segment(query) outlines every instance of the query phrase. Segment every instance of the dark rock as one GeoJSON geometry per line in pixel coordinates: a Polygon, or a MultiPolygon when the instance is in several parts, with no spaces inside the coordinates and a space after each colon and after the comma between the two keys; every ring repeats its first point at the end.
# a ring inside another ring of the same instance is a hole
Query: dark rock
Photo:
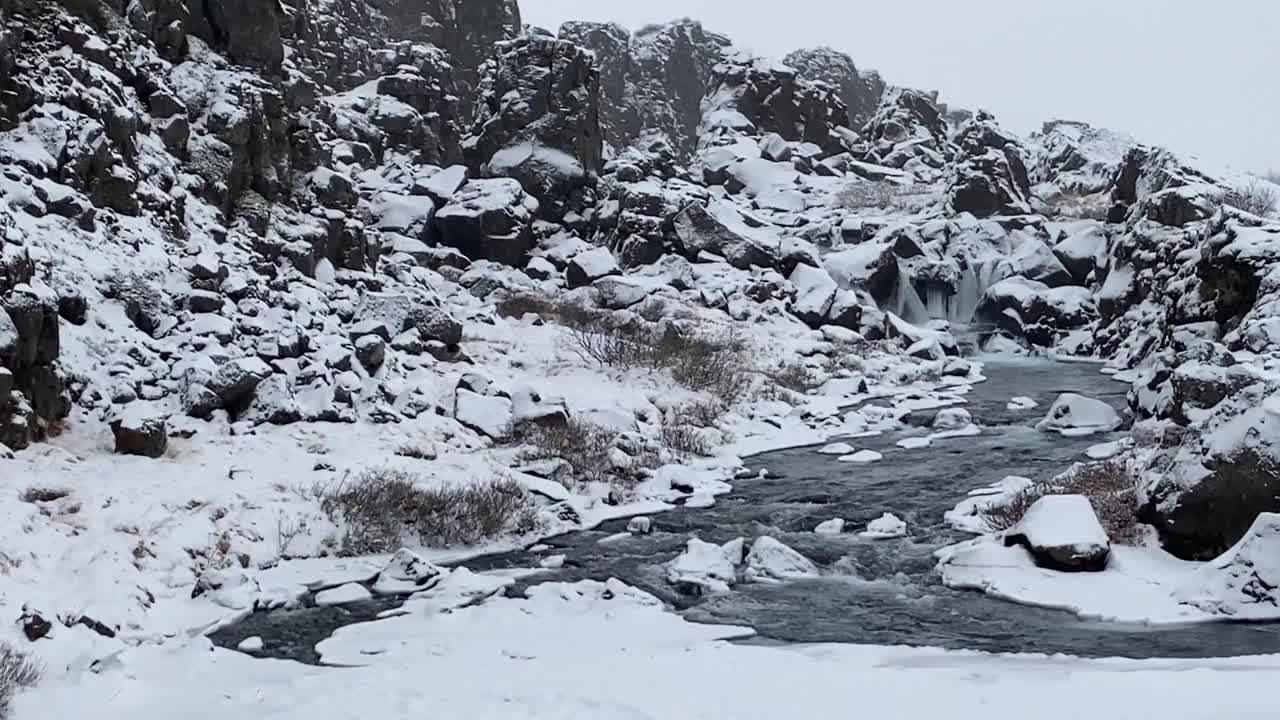
{"type": "Polygon", "coordinates": [[[887,86],[877,73],[858,70],[848,55],[828,47],[818,47],[793,52],[787,55],[782,62],[798,71],[801,77],[813,81],[821,81],[836,89],[848,110],[847,126],[855,129],[862,128],[871,118],[877,109],[887,86]]]}
{"type": "Polygon", "coordinates": [[[284,58],[284,47],[281,37],[281,23],[282,7],[278,0],[206,0],[192,13],[190,31],[202,39],[215,49],[224,52],[232,62],[272,72],[278,71],[284,58]]]}
{"type": "Polygon", "coordinates": [[[52,623],[44,618],[37,612],[24,609],[24,613],[20,619],[24,635],[29,641],[33,642],[47,637],[52,628],[52,623]]]}
{"type": "Polygon", "coordinates": [[[777,265],[780,259],[776,249],[765,244],[764,238],[756,238],[750,234],[750,229],[736,217],[736,209],[716,201],[711,207],[696,203],[690,205],[674,217],[675,232],[683,244],[687,254],[694,258],[701,252],[708,252],[723,257],[733,266],[742,269],[749,269],[753,266],[769,268],[777,265]]]}
{"type": "Polygon", "coordinates": [[[167,425],[164,416],[145,414],[141,411],[126,407],[122,415],[111,421],[110,425],[115,441],[115,450],[116,454],[135,455],[152,458],[162,457],[167,450],[167,425]]]}
{"type": "Polygon", "coordinates": [[[382,338],[375,335],[366,335],[355,341],[355,350],[357,358],[361,365],[371,372],[381,367],[385,360],[386,350],[386,341],[382,338]]]}
{"type": "Polygon", "coordinates": [[[514,266],[523,266],[535,244],[531,229],[532,210],[538,204],[527,196],[517,181],[507,178],[474,180],[468,183],[434,217],[440,243],[458,250],[472,260],[491,260],[514,266]]]}
{"type": "Polygon", "coordinates": [[[1100,572],[1106,569],[1109,559],[1110,543],[1096,516],[1088,498],[1080,495],[1049,495],[1039,499],[1028,510],[1022,521],[1004,536],[1006,546],[1021,545],[1030,552],[1039,566],[1062,572],[1100,572]],[[1070,542],[1062,543],[1064,523],[1080,535],[1070,542]]]}
{"type": "Polygon", "coordinates": [[[621,272],[611,252],[605,248],[594,248],[572,258],[567,265],[565,273],[567,284],[570,289],[587,286],[599,279],[607,276],[620,274],[621,272]]]}

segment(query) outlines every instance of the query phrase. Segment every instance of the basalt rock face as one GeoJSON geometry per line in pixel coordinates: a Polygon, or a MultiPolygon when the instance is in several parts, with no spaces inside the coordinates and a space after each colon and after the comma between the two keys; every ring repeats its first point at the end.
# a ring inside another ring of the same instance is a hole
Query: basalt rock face
{"type": "MultiPolygon", "coordinates": [[[[436,46],[449,54],[459,86],[474,91],[481,78],[481,67],[490,57],[496,43],[514,38],[521,33],[522,23],[517,0],[427,0],[423,2],[410,2],[406,0],[377,0],[373,5],[386,16],[389,39],[436,46]]],[[[467,92],[463,98],[463,116],[468,114],[471,93],[467,92]]]]}
{"type": "Polygon", "coordinates": [[[474,133],[463,145],[470,166],[480,175],[516,177],[526,190],[538,198],[549,219],[560,220],[570,208],[583,209],[587,200],[581,196],[589,181],[601,169],[603,146],[600,122],[599,75],[592,54],[570,42],[542,37],[527,36],[499,45],[496,58],[484,67],[474,133]]]}
{"type": "Polygon", "coordinates": [[[701,102],[713,85],[713,69],[721,60],[729,39],[705,30],[699,22],[683,20],[673,23],[645,28],[632,35],[616,25],[579,22],[565,23],[559,36],[594,52],[602,74],[602,120],[607,142],[615,148],[625,147],[648,132],[665,135],[681,155],[691,154],[697,143],[697,129],[702,117],[701,102]]]}
{"type": "Polygon", "coordinates": [[[70,412],[62,374],[57,364],[60,348],[59,319],[56,298],[48,288],[22,284],[9,290],[0,299],[0,444],[16,450],[25,448],[33,442],[43,440],[55,425],[70,412]]]}
{"type": "Polygon", "coordinates": [[[703,103],[703,123],[701,129],[703,143],[724,129],[743,130],[759,134],[774,133],[784,140],[815,144],[820,147],[838,148],[841,138],[832,132],[847,121],[847,108],[832,89],[824,84],[810,82],[800,77],[795,70],[786,66],[756,58],[739,55],[717,65],[713,73],[713,82],[716,86],[703,103]]]}
{"type": "Polygon", "coordinates": [[[995,215],[1017,215],[1029,212],[1031,192],[1027,169],[1022,149],[1013,137],[1001,130],[989,113],[979,112],[959,129],[953,141],[959,148],[959,159],[950,182],[949,199],[952,208],[958,212],[968,212],[981,219],[995,215]]]}
{"type": "Polygon", "coordinates": [[[886,90],[886,85],[878,73],[858,70],[852,58],[844,53],[825,46],[794,51],[783,59],[785,64],[796,69],[801,77],[810,80],[824,82],[836,90],[847,108],[847,126],[859,131],[874,115],[886,90]]]}

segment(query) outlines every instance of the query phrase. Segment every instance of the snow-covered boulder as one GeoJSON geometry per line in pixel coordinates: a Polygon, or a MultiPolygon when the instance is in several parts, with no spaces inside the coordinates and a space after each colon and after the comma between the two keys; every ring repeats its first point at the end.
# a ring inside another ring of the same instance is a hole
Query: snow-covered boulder
{"type": "Polygon", "coordinates": [[[832,536],[839,535],[844,532],[846,521],[840,518],[836,518],[819,523],[814,530],[814,534],[832,536]]]}
{"type": "Polygon", "coordinates": [[[853,453],[857,450],[853,446],[843,442],[838,442],[825,445],[816,452],[826,455],[848,455],[853,453]]]}
{"type": "Polygon", "coordinates": [[[516,180],[508,178],[470,180],[435,215],[435,222],[440,242],[461,252],[472,260],[486,259],[514,266],[523,265],[535,244],[531,231],[532,213],[538,206],[537,201],[528,195],[516,180]]]}
{"type": "Polygon", "coordinates": [[[1267,385],[1259,384],[1243,389],[1217,406],[1192,433],[1187,433],[1170,460],[1166,458],[1155,472],[1150,472],[1139,496],[1143,503],[1142,513],[1159,529],[1164,548],[1183,559],[1208,560],[1228,550],[1242,538],[1260,513],[1280,513],[1280,393],[1270,391],[1267,385]]]}
{"type": "Polygon", "coordinates": [[[690,538],[685,551],[671,562],[667,568],[668,581],[685,593],[697,595],[706,592],[726,592],[737,580],[737,568],[744,562],[745,540],[739,537],[723,545],[717,545],[695,538],[690,538]]]}
{"type": "Polygon", "coordinates": [[[967,427],[972,424],[972,416],[968,411],[961,408],[945,408],[938,411],[933,420],[932,427],[936,430],[945,431],[958,430],[967,427]]]}
{"type": "Polygon", "coordinates": [[[115,442],[115,451],[120,454],[135,455],[153,458],[163,457],[167,448],[167,427],[166,418],[156,410],[141,403],[133,403],[121,410],[119,414],[110,423],[115,442]]]}
{"type": "Polygon", "coordinates": [[[486,395],[460,388],[455,392],[454,417],[461,424],[491,438],[502,438],[510,431],[513,417],[513,404],[511,398],[497,395],[486,395]]]}
{"type": "Polygon", "coordinates": [[[1261,513],[1243,538],[1224,554],[1210,562],[1191,576],[1175,593],[1179,601],[1225,619],[1258,621],[1280,619],[1280,513],[1261,513]]]}
{"type": "Polygon", "coordinates": [[[597,247],[574,256],[569,262],[565,271],[565,277],[567,284],[570,289],[586,286],[606,276],[617,275],[621,272],[613,255],[607,248],[597,247]]]}
{"type": "Polygon", "coordinates": [[[705,206],[697,203],[691,204],[674,217],[675,230],[687,253],[696,257],[698,253],[708,253],[722,257],[735,267],[746,270],[754,266],[765,268],[774,267],[779,261],[777,242],[766,237],[746,224],[733,206],[723,201],[713,201],[705,206]]]}
{"type": "Polygon", "coordinates": [[[440,581],[448,571],[431,563],[410,550],[403,548],[397,551],[375,578],[372,588],[373,593],[380,595],[395,595],[411,593],[427,589],[440,581]]]}
{"type": "Polygon", "coordinates": [[[894,514],[885,512],[881,517],[869,522],[865,530],[858,534],[862,537],[872,539],[890,539],[904,537],[907,533],[907,526],[905,522],[894,514]]]}
{"type": "Polygon", "coordinates": [[[865,464],[877,462],[883,459],[883,455],[876,451],[865,449],[851,454],[839,457],[837,461],[858,464],[865,464]]]}
{"type": "Polygon", "coordinates": [[[1005,534],[1006,546],[1020,545],[1026,548],[1041,567],[1066,572],[1096,572],[1105,570],[1110,555],[1110,541],[1095,513],[1088,497],[1081,495],[1049,495],[1040,498],[1031,506],[1017,525],[1005,534]]]}
{"type": "Polygon", "coordinates": [[[747,567],[744,573],[744,579],[749,582],[774,582],[815,577],[818,573],[817,567],[801,554],[772,537],[762,536],[754,541],[746,558],[747,567]]]}
{"type": "Polygon", "coordinates": [[[796,290],[796,298],[792,305],[792,313],[809,326],[815,328],[821,327],[827,320],[838,291],[837,282],[824,270],[808,265],[798,265],[788,278],[796,290]]]}
{"type": "Polygon", "coordinates": [[[651,518],[643,516],[631,518],[628,522],[627,527],[627,531],[636,535],[646,535],[652,533],[653,529],[653,523],[651,518]]]}
{"type": "Polygon", "coordinates": [[[1073,393],[1063,393],[1055,400],[1045,417],[1036,426],[1038,430],[1059,433],[1065,436],[1080,436],[1113,431],[1121,425],[1122,420],[1118,412],[1105,402],[1073,393]]]}

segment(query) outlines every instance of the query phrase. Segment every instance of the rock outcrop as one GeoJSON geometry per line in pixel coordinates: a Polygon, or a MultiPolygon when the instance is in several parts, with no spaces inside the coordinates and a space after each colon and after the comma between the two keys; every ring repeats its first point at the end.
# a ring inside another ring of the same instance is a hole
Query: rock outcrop
{"type": "Polygon", "coordinates": [[[826,83],[838,92],[847,109],[847,126],[855,130],[863,128],[878,109],[886,88],[884,81],[876,71],[859,71],[850,55],[824,46],[794,51],[787,55],[782,62],[796,69],[802,78],[826,83]]]}

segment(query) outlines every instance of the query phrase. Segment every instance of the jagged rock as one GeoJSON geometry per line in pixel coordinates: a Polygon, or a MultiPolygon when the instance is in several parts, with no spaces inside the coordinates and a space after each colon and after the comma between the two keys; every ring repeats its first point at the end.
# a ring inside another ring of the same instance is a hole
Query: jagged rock
{"type": "Polygon", "coordinates": [[[241,418],[255,425],[266,424],[284,425],[296,422],[302,419],[302,413],[295,396],[291,382],[287,376],[280,374],[275,374],[266,378],[255,388],[251,402],[241,418]]]}
{"type": "Polygon", "coordinates": [[[709,96],[704,108],[700,142],[706,144],[724,130],[754,129],[762,133],[775,133],[788,140],[842,148],[838,140],[833,143],[833,130],[847,122],[847,107],[827,85],[809,82],[797,76],[796,71],[784,65],[740,55],[725,60],[713,69],[713,83],[719,87],[709,96]]]}
{"type": "Polygon", "coordinates": [[[798,265],[788,279],[796,287],[796,298],[791,307],[791,311],[803,322],[813,328],[818,328],[826,323],[837,295],[838,287],[835,280],[824,270],[807,265],[798,265]]]}
{"type": "Polygon", "coordinates": [[[871,118],[877,109],[887,86],[875,71],[859,71],[847,54],[825,46],[794,51],[786,56],[783,61],[787,65],[796,69],[804,79],[824,82],[837,90],[848,111],[847,127],[857,129],[862,128],[871,118]]]}
{"type": "Polygon", "coordinates": [[[776,246],[770,239],[757,235],[746,225],[733,207],[720,201],[714,201],[707,205],[691,204],[674,217],[675,232],[684,246],[686,253],[696,257],[698,253],[706,252],[722,257],[735,267],[749,270],[752,266],[773,267],[780,261],[776,246]]]}
{"type": "Polygon", "coordinates": [[[875,164],[901,169],[914,161],[928,168],[940,169],[956,150],[948,143],[945,120],[932,100],[921,92],[907,89],[896,88],[886,92],[878,109],[865,128],[865,136],[872,149],[867,159],[875,164]]]}
{"type": "Polygon", "coordinates": [[[518,181],[508,178],[496,178],[470,181],[434,217],[440,242],[461,252],[472,260],[491,260],[514,266],[523,266],[535,244],[530,224],[538,202],[525,194],[518,181]]]}
{"type": "Polygon", "coordinates": [[[1025,338],[1031,345],[1052,346],[1061,333],[1084,326],[1098,316],[1092,295],[1087,288],[1072,286],[1051,288],[1043,283],[1023,277],[1012,277],[994,284],[986,292],[975,310],[975,316],[980,323],[994,327],[1014,337],[1025,338]]]}
{"type": "Polygon", "coordinates": [[[164,417],[139,404],[130,404],[109,424],[115,440],[115,452],[119,454],[136,455],[152,458],[162,457],[167,450],[167,425],[164,417]]]}
{"type": "Polygon", "coordinates": [[[495,59],[485,67],[474,133],[463,145],[470,166],[482,175],[515,177],[526,191],[538,198],[544,217],[558,221],[568,212],[582,205],[580,194],[588,181],[588,174],[598,172],[602,164],[602,138],[599,120],[599,76],[592,54],[570,42],[531,36],[525,36],[500,45],[495,59]]]}
{"type": "Polygon", "coordinates": [[[284,47],[281,37],[281,18],[284,8],[275,0],[210,0],[197,7],[190,17],[190,31],[218,50],[225,52],[231,61],[272,72],[278,71],[284,59],[284,47]]]}
{"type": "Polygon", "coordinates": [[[1260,513],[1280,512],[1280,419],[1280,396],[1263,384],[1254,384],[1215,406],[1214,410],[1180,446],[1171,459],[1165,458],[1161,472],[1150,474],[1140,497],[1144,500],[1139,516],[1159,529],[1162,543],[1169,552],[1186,559],[1206,560],[1218,556],[1240,540],[1260,513]]]}

